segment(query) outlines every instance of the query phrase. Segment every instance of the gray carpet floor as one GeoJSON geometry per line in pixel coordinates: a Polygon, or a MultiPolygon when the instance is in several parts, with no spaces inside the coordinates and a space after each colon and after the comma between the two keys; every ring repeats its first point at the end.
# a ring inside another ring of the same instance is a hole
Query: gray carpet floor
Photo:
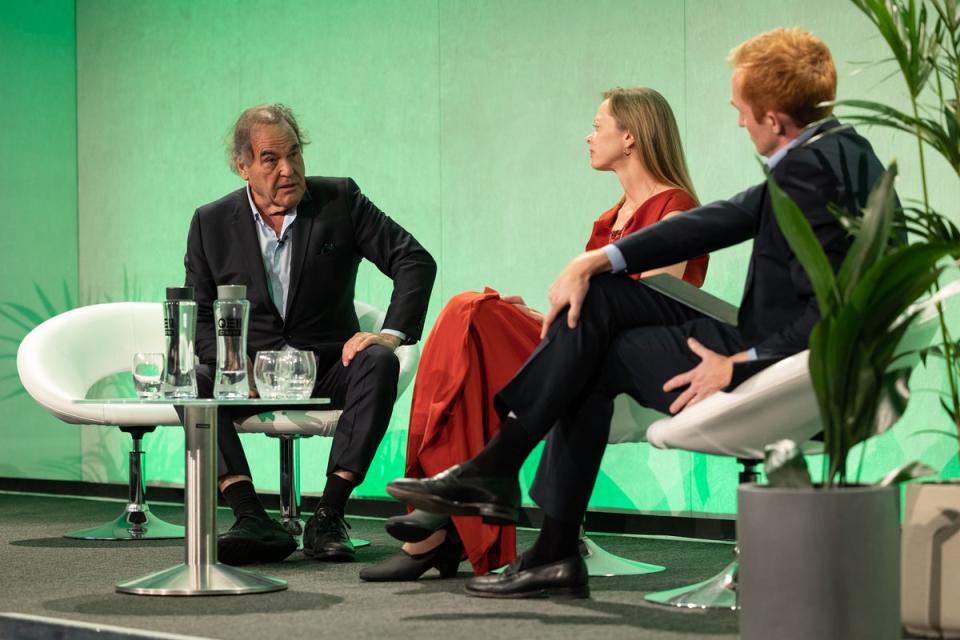
{"type": "MultiPolygon", "coordinates": [[[[466,637],[506,638],[701,639],[736,637],[738,620],[733,612],[675,610],[645,603],[642,594],[695,582],[715,574],[733,558],[731,544],[628,536],[593,536],[605,549],[623,556],[666,566],[668,571],[641,576],[591,579],[592,597],[585,600],[489,600],[464,597],[462,584],[472,575],[466,562],[456,579],[440,580],[433,571],[415,583],[365,584],[356,577],[360,568],[394,553],[398,544],[383,531],[382,520],[349,517],[353,536],[370,540],[374,544],[358,551],[357,562],[346,564],[318,563],[296,553],[284,563],[256,566],[263,573],[289,581],[288,591],[257,595],[175,598],[116,594],[113,584],[183,562],[182,541],[120,542],[77,541],[61,537],[63,532],[107,522],[121,513],[121,502],[0,493],[0,612],[12,612],[153,631],[234,640],[249,638],[393,638],[462,640],[466,637]]],[[[182,507],[153,505],[154,513],[171,522],[182,523],[182,507]]],[[[521,549],[531,543],[536,532],[519,531],[521,549]]],[[[233,522],[228,511],[219,511],[221,530],[233,522]]]]}

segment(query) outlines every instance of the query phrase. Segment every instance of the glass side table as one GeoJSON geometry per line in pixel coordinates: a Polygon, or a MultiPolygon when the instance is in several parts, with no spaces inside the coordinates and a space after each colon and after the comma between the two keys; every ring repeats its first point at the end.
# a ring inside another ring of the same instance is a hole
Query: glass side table
{"type": "Polygon", "coordinates": [[[305,400],[274,400],[252,399],[227,400],[207,399],[147,400],[126,398],[122,399],[77,399],[76,404],[158,404],[184,407],[185,458],[184,508],[185,512],[184,563],[140,577],[121,582],[116,585],[116,592],[144,595],[172,596],[231,595],[277,591],[288,588],[286,581],[219,563],[217,557],[216,497],[217,493],[217,408],[224,405],[247,406],[260,410],[273,407],[329,405],[329,398],[312,398],[305,400]]]}

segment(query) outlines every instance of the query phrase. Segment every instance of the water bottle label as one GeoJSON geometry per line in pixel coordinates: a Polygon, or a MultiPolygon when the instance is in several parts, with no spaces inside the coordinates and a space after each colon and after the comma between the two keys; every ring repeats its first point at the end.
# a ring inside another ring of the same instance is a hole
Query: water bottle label
{"type": "Polygon", "coordinates": [[[218,321],[218,336],[233,336],[238,337],[241,335],[242,321],[240,318],[220,318],[218,321]]]}
{"type": "Polygon", "coordinates": [[[175,323],[171,322],[171,318],[164,318],[164,333],[166,336],[170,336],[174,335],[174,327],[175,323]]]}

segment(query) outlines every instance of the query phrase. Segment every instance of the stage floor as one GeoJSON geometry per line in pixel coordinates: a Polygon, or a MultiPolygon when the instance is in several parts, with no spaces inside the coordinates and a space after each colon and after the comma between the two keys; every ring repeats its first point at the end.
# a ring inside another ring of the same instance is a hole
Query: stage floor
{"type": "MultiPolygon", "coordinates": [[[[660,538],[598,535],[593,538],[609,551],[633,559],[664,565],[668,571],[643,576],[591,579],[592,598],[585,600],[486,600],[463,596],[463,584],[471,574],[465,562],[457,579],[440,580],[433,571],[417,582],[368,584],[356,577],[360,568],[394,553],[398,544],[384,532],[381,519],[350,518],[352,536],[371,540],[372,546],[359,550],[356,563],[338,564],[313,562],[298,552],[283,563],[253,566],[290,583],[287,591],[258,595],[178,598],[123,595],[114,592],[114,583],[183,562],[182,541],[130,542],[100,542],[63,539],[62,532],[100,524],[116,517],[124,505],[112,501],[0,493],[0,612],[11,612],[152,631],[234,640],[249,638],[432,638],[460,640],[464,637],[514,638],[681,639],[731,638],[737,636],[737,615],[727,611],[704,612],[669,609],[645,603],[642,594],[699,581],[716,573],[732,560],[732,544],[660,538]]],[[[170,522],[182,523],[182,507],[153,504],[153,511],[170,522]]],[[[520,531],[520,548],[530,545],[536,532],[520,531]]],[[[219,511],[221,530],[233,522],[228,510],[219,511]]]]}

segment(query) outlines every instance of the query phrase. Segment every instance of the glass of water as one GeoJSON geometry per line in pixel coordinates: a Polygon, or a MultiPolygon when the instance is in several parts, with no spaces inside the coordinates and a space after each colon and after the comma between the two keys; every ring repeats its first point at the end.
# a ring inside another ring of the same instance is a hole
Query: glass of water
{"type": "Polygon", "coordinates": [[[280,398],[282,393],[280,362],[283,351],[259,351],[255,358],[253,375],[260,398],[271,400],[280,398]]]}
{"type": "Polygon", "coordinates": [[[159,399],[163,375],[165,358],[164,353],[136,353],[133,360],[132,372],[137,396],[142,399],[159,399]]]}
{"type": "Polygon", "coordinates": [[[293,350],[282,352],[279,363],[281,397],[288,399],[310,399],[316,379],[316,359],[313,352],[293,350]]]}

